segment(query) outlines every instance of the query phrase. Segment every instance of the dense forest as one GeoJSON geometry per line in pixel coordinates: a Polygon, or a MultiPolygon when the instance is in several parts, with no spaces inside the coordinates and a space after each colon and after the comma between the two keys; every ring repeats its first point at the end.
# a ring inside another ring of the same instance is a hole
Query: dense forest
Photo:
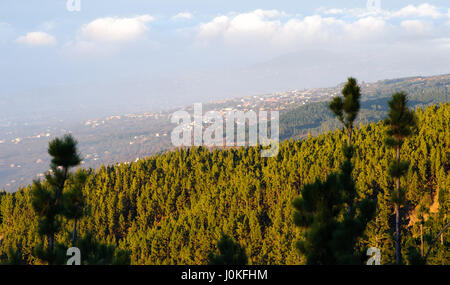
{"type": "MultiPolygon", "coordinates": [[[[87,170],[87,176],[82,191],[85,202],[85,213],[78,219],[78,235],[83,238],[80,242],[92,239],[106,248],[128,251],[131,264],[208,264],[212,253],[217,251],[217,241],[225,235],[238,243],[243,256],[247,255],[249,264],[307,264],[307,256],[298,252],[298,242],[305,242],[307,229],[295,225],[293,201],[302,194],[305,185],[326,180],[332,173],[338,172],[346,157],[344,145],[347,137],[345,130],[339,129],[300,140],[286,140],[281,143],[279,155],[272,158],[261,158],[260,153],[261,147],[246,147],[224,150],[209,150],[203,147],[181,149],[129,163],[124,163],[87,170]]],[[[450,264],[450,236],[447,232],[437,235],[449,223],[450,193],[450,134],[450,102],[415,110],[417,129],[414,136],[407,137],[401,147],[402,158],[410,162],[406,173],[398,182],[405,190],[405,200],[400,210],[403,216],[401,231],[402,264],[416,263],[431,247],[426,264],[450,264]]],[[[355,255],[360,257],[361,264],[367,259],[366,249],[377,246],[381,252],[381,264],[395,264],[395,219],[392,195],[395,182],[390,176],[389,166],[395,151],[385,145],[388,123],[381,121],[355,127],[353,134],[353,168],[352,174],[357,200],[369,199],[375,202],[376,211],[354,246],[355,255]]],[[[32,185],[11,193],[0,193],[0,258],[5,262],[36,264],[46,263],[36,254],[35,247],[45,242],[40,234],[40,219],[33,205],[32,185]]],[[[54,238],[56,243],[70,245],[74,220],[61,215],[62,229],[54,238]]]]}

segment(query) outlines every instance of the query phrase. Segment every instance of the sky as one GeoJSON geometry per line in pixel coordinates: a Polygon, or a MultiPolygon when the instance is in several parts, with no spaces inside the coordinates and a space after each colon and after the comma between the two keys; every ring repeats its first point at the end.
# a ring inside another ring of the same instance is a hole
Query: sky
{"type": "Polygon", "coordinates": [[[349,76],[355,76],[361,81],[372,81],[399,77],[450,73],[450,5],[448,0],[436,1],[418,1],[354,0],[340,1],[192,0],[147,0],[42,0],[36,1],[14,0],[1,0],[0,6],[0,103],[3,113],[0,117],[18,117],[19,113],[43,114],[77,112],[91,115],[162,109],[225,98],[267,93],[286,90],[332,86],[344,81],[349,76]]]}

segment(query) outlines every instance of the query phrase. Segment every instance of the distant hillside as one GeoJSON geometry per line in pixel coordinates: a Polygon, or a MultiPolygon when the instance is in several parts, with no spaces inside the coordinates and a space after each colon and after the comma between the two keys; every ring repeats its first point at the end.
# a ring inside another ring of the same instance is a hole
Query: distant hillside
{"type": "MultiPolygon", "coordinates": [[[[46,151],[48,141],[55,137],[71,131],[78,140],[84,157],[83,167],[98,167],[103,164],[113,164],[117,162],[128,162],[172,149],[169,135],[175,126],[171,124],[169,117],[173,111],[120,115],[94,119],[75,124],[63,122],[49,126],[46,122],[40,123],[34,121],[19,125],[10,122],[0,123],[0,189],[4,187],[12,192],[20,185],[25,185],[47,170],[48,158],[46,151]]],[[[342,84],[331,88],[296,90],[263,95],[235,98],[204,104],[204,110],[223,110],[229,108],[240,110],[280,110],[280,139],[299,138],[304,137],[310,132],[314,135],[335,129],[338,125],[327,108],[327,103],[334,96],[341,93],[342,84]]],[[[415,77],[380,81],[373,83],[361,83],[363,98],[362,108],[358,122],[367,123],[384,118],[386,114],[386,102],[393,92],[405,91],[410,94],[411,106],[416,107],[442,102],[449,102],[450,84],[450,74],[430,77],[415,77]]]]}
{"type": "MultiPolygon", "coordinates": [[[[361,84],[363,94],[360,114],[357,120],[361,123],[367,123],[377,121],[386,117],[387,111],[387,102],[393,93],[401,91],[407,92],[410,100],[409,103],[412,108],[422,107],[443,102],[450,102],[450,75],[441,75],[443,76],[425,77],[415,77],[380,81],[375,83],[361,84]]],[[[305,136],[310,132],[314,135],[328,131],[333,130],[339,126],[337,121],[327,107],[328,102],[317,102],[294,108],[282,114],[280,121],[280,133],[281,139],[300,138],[305,136]]]]}

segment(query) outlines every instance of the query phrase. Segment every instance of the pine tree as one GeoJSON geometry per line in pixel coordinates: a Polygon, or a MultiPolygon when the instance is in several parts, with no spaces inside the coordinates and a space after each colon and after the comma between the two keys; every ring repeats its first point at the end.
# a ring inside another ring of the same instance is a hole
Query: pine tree
{"type": "Polygon", "coordinates": [[[361,94],[360,89],[355,78],[350,77],[347,82],[342,91],[343,97],[336,97],[329,103],[329,107],[339,120],[345,127],[348,139],[348,145],[350,146],[351,144],[353,129],[354,122],[358,114],[360,107],[360,100],[361,94]]]}
{"type": "Polygon", "coordinates": [[[248,258],[244,248],[239,244],[233,241],[233,239],[227,235],[223,234],[217,244],[219,252],[217,255],[210,253],[209,258],[209,265],[247,265],[248,262],[248,258]]]}
{"type": "Polygon", "coordinates": [[[63,198],[63,212],[64,216],[73,221],[72,242],[72,246],[76,246],[77,234],[77,223],[84,215],[85,200],[84,199],[82,189],[85,184],[88,173],[84,170],[80,170],[70,177],[69,182],[69,190],[64,193],[63,198]]]}
{"type": "Polygon", "coordinates": [[[325,181],[316,180],[314,183],[305,185],[301,192],[301,197],[294,200],[293,205],[295,209],[294,217],[294,221],[296,225],[305,230],[305,235],[304,240],[297,242],[297,247],[301,254],[305,255],[307,264],[321,265],[338,264],[361,264],[360,255],[353,252],[358,238],[363,234],[367,224],[373,217],[375,210],[375,203],[366,199],[357,204],[356,208],[349,213],[345,209],[345,197],[342,183],[340,182],[345,175],[341,173],[332,173],[327,177],[325,181]]]}
{"type": "Polygon", "coordinates": [[[48,153],[52,157],[50,165],[51,169],[46,175],[46,180],[42,183],[38,180],[33,182],[32,193],[32,204],[35,211],[39,218],[39,233],[47,238],[48,242],[46,250],[43,245],[37,249],[36,253],[41,259],[45,260],[51,264],[56,261],[58,253],[55,252],[55,236],[59,231],[61,227],[60,217],[64,211],[64,206],[62,202],[63,198],[63,190],[69,175],[69,169],[77,165],[82,161],[77,150],[77,141],[70,135],[66,135],[61,138],[57,138],[49,142],[48,153]]]}
{"type": "Polygon", "coordinates": [[[344,97],[335,97],[328,106],[343,124],[347,134],[347,143],[343,144],[344,161],[340,166],[340,172],[328,175],[324,182],[318,179],[313,183],[305,185],[301,191],[301,197],[294,200],[293,204],[295,209],[294,218],[295,224],[306,231],[305,240],[297,242],[297,247],[301,254],[305,255],[307,264],[360,264],[359,256],[354,251],[358,238],[363,234],[367,224],[373,217],[375,210],[375,202],[365,199],[353,206],[357,191],[352,177],[353,165],[351,160],[354,152],[352,141],[353,125],[358,113],[360,106],[359,100],[361,95],[356,79],[350,77],[342,92],[344,97]],[[347,211],[344,210],[347,203],[347,211]]]}
{"type": "Polygon", "coordinates": [[[389,113],[385,123],[388,127],[387,132],[387,138],[385,141],[386,145],[395,149],[395,160],[390,163],[389,168],[389,176],[395,180],[395,191],[392,192],[392,201],[394,205],[396,218],[395,221],[395,227],[396,237],[395,241],[396,247],[396,263],[400,265],[402,261],[401,254],[401,218],[400,207],[405,203],[405,190],[400,187],[400,178],[406,175],[409,167],[409,162],[401,160],[400,151],[405,139],[406,138],[412,135],[416,126],[416,118],[414,112],[408,109],[407,102],[407,97],[406,93],[400,92],[394,94],[388,103],[389,107],[389,113]]]}
{"type": "Polygon", "coordinates": [[[346,190],[346,200],[349,213],[350,211],[356,195],[356,190],[351,175],[353,168],[351,161],[354,150],[352,142],[352,137],[354,126],[354,122],[358,114],[360,107],[360,100],[361,94],[360,89],[355,78],[350,77],[347,82],[342,91],[343,97],[335,97],[329,104],[329,108],[343,125],[347,136],[347,142],[343,148],[344,155],[346,160],[342,166],[343,170],[342,182],[345,190],[346,190]]]}

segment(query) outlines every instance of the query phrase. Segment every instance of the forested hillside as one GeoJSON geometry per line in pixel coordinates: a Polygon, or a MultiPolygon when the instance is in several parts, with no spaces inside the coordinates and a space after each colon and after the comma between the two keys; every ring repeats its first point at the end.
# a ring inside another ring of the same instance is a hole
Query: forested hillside
{"type": "MultiPolygon", "coordinates": [[[[53,125],[46,121],[30,120],[21,123],[7,121],[3,121],[0,115],[0,189],[15,191],[18,187],[30,184],[32,180],[47,171],[49,160],[46,150],[49,140],[69,132],[77,138],[83,157],[83,166],[87,168],[97,168],[104,164],[113,164],[117,162],[134,161],[139,157],[146,157],[171,150],[170,134],[177,125],[170,122],[170,115],[175,109],[162,112],[129,114],[97,118],[72,124],[66,121],[53,125]]],[[[311,89],[237,98],[204,104],[204,112],[211,110],[221,111],[230,108],[241,111],[276,110],[280,111],[280,139],[299,139],[307,136],[309,132],[314,136],[338,128],[339,124],[327,107],[327,103],[333,95],[340,94],[343,84],[328,88],[311,89]]],[[[430,77],[414,77],[394,79],[361,84],[361,108],[356,123],[367,124],[385,118],[387,113],[387,102],[393,93],[401,90],[408,93],[411,108],[421,107],[450,101],[450,75],[438,75],[430,77]]],[[[193,106],[184,106],[191,113],[193,106]]]]}
{"type": "MultiPolygon", "coordinates": [[[[367,124],[371,122],[375,122],[386,117],[388,107],[387,103],[392,93],[399,91],[403,91],[409,94],[409,104],[411,108],[424,107],[442,102],[449,102],[450,86],[450,76],[446,75],[438,78],[407,78],[381,81],[363,86],[362,87],[363,99],[362,97],[361,108],[357,119],[359,123],[367,124]]],[[[327,106],[327,102],[314,102],[303,106],[299,106],[283,113],[280,117],[280,139],[299,138],[305,137],[309,132],[314,135],[322,133],[336,129],[339,125],[327,106]]]]}
{"type": "MultiPolygon", "coordinates": [[[[100,242],[130,250],[132,264],[204,264],[208,262],[208,254],[216,250],[216,243],[222,232],[229,235],[246,249],[250,264],[301,264],[306,261],[296,250],[295,243],[303,238],[303,231],[294,225],[292,201],[298,196],[303,185],[314,182],[316,178],[325,179],[327,175],[337,170],[343,159],[342,147],[345,135],[341,129],[301,140],[282,141],[278,157],[261,159],[259,147],[211,151],[202,147],[175,151],[126,164],[103,166],[96,171],[90,170],[83,192],[86,199],[88,214],[79,221],[78,228],[80,237],[90,233],[100,242]]],[[[401,179],[401,184],[406,190],[406,204],[401,210],[406,218],[403,227],[402,250],[405,264],[412,249],[421,252],[421,237],[426,252],[436,236],[449,221],[450,197],[450,102],[416,110],[418,125],[417,135],[407,139],[402,147],[402,158],[411,161],[407,177],[401,179]]],[[[369,223],[364,236],[355,249],[364,260],[367,247],[380,247],[382,264],[393,264],[395,260],[393,222],[393,207],[390,195],[393,183],[388,174],[388,166],[394,152],[384,146],[386,127],[383,122],[360,125],[354,134],[354,177],[359,197],[374,199],[377,206],[376,217],[369,223]]],[[[6,258],[10,249],[18,250],[25,263],[37,263],[32,249],[42,240],[37,231],[38,219],[31,205],[31,185],[14,193],[2,193],[0,205],[0,256],[6,258]]],[[[450,236],[447,230],[436,243],[427,260],[427,264],[450,264],[450,236]]],[[[55,240],[70,244],[70,234],[60,233],[55,240]]],[[[72,221],[64,221],[64,227],[69,233],[72,228],[72,221]]]]}

